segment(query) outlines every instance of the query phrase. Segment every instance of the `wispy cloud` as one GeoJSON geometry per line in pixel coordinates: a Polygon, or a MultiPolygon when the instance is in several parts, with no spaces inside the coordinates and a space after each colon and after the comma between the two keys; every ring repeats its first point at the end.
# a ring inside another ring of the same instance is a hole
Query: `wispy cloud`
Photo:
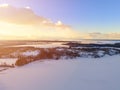
{"type": "Polygon", "coordinates": [[[91,33],[87,34],[92,38],[90,39],[120,39],[120,33],[106,33],[94,32],[95,33],[91,33]]]}

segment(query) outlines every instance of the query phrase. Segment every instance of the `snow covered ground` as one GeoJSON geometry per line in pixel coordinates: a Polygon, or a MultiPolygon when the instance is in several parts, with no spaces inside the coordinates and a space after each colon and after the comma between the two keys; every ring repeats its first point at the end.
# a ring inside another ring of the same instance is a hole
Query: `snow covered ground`
{"type": "Polygon", "coordinates": [[[22,53],[23,56],[36,56],[41,52],[38,50],[34,50],[36,51],[27,51],[22,53]]]}
{"type": "Polygon", "coordinates": [[[120,90],[120,55],[116,55],[118,56],[108,56],[101,58],[97,59],[87,58],[80,58],[72,60],[61,60],[41,61],[37,61],[29,64],[22,67],[18,67],[11,69],[5,70],[7,71],[0,72],[0,90],[120,90]]]}
{"type": "Polygon", "coordinates": [[[5,65],[3,64],[10,65],[15,64],[15,63],[17,60],[17,58],[0,58],[0,65],[5,65]]]}
{"type": "MultiPolygon", "coordinates": [[[[58,43],[31,44],[31,43],[29,43],[25,45],[14,45],[12,47],[35,47],[35,48],[55,48],[55,47],[69,47],[67,45],[61,45],[65,43],[60,43],[59,41],[58,43]]],[[[10,46],[11,47],[11,46],[10,46]]]]}

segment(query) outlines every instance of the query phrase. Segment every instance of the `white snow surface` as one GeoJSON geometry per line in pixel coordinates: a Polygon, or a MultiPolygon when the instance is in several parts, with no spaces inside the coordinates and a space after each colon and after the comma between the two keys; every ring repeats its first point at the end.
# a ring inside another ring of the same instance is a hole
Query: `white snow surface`
{"type": "Polygon", "coordinates": [[[17,67],[13,69],[9,69],[3,72],[0,72],[0,90],[120,90],[120,56],[118,55],[114,56],[107,56],[103,58],[98,59],[86,58],[80,58],[72,60],[59,60],[41,61],[37,61],[22,67],[17,67]]]}
{"type": "Polygon", "coordinates": [[[36,51],[27,51],[22,53],[23,56],[36,56],[41,53],[40,52],[39,50],[34,50],[36,51]]]}
{"type": "Polygon", "coordinates": [[[17,60],[17,58],[0,58],[0,65],[6,64],[9,65],[15,64],[15,63],[17,60]]]}
{"type": "Polygon", "coordinates": [[[46,43],[44,44],[32,44],[20,45],[14,45],[11,47],[29,47],[42,48],[49,48],[62,47],[69,47],[66,45],[61,45],[64,43],[46,43]]]}

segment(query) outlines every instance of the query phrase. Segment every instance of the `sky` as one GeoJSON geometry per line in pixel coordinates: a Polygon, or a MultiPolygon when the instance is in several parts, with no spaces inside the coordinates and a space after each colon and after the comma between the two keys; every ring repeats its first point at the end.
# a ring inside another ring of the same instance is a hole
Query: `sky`
{"type": "Polygon", "coordinates": [[[20,33],[15,36],[19,39],[23,39],[27,36],[26,40],[27,39],[54,39],[104,39],[120,39],[120,10],[119,12],[120,6],[120,1],[118,0],[0,0],[1,7],[0,12],[0,19],[2,28],[0,30],[4,39],[4,37],[9,37],[14,38],[15,34],[20,33]],[[6,13],[3,14],[3,9],[5,4],[9,4],[9,7],[7,7],[6,13]],[[28,23],[30,22],[36,22],[34,23],[28,23]],[[34,16],[29,16],[32,14],[34,16]],[[19,30],[15,31],[17,30],[19,26],[19,30]],[[24,33],[24,35],[19,34],[24,33]],[[14,13],[14,16],[13,14],[9,13],[14,13]],[[44,24],[43,26],[43,22],[44,20],[44,24]],[[9,30],[6,29],[11,29],[9,30]],[[17,32],[15,33],[12,32],[17,32]]]}

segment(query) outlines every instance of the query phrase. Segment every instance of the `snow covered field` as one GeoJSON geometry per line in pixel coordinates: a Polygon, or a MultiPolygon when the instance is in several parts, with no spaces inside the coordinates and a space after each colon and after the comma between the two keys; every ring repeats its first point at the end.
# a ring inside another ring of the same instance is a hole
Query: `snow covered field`
{"type": "Polygon", "coordinates": [[[3,64],[10,65],[15,64],[15,63],[17,60],[17,58],[5,58],[1,59],[0,57],[0,65],[5,65],[3,64]]]}
{"type": "Polygon", "coordinates": [[[72,60],[60,60],[42,61],[44,62],[38,61],[34,62],[29,64],[22,67],[18,67],[11,69],[5,70],[7,71],[0,72],[0,90],[120,90],[120,55],[116,55],[118,56],[108,56],[101,58],[94,59],[90,58],[80,58],[72,60]]]}
{"type": "MultiPolygon", "coordinates": [[[[35,48],[54,48],[54,47],[69,47],[67,45],[61,45],[65,43],[61,43],[59,42],[59,43],[43,43],[43,44],[35,44],[33,43],[33,44],[32,43],[29,43],[25,45],[13,45],[12,47],[35,47],[35,48]]],[[[11,47],[11,46],[10,47],[11,47]]]]}

